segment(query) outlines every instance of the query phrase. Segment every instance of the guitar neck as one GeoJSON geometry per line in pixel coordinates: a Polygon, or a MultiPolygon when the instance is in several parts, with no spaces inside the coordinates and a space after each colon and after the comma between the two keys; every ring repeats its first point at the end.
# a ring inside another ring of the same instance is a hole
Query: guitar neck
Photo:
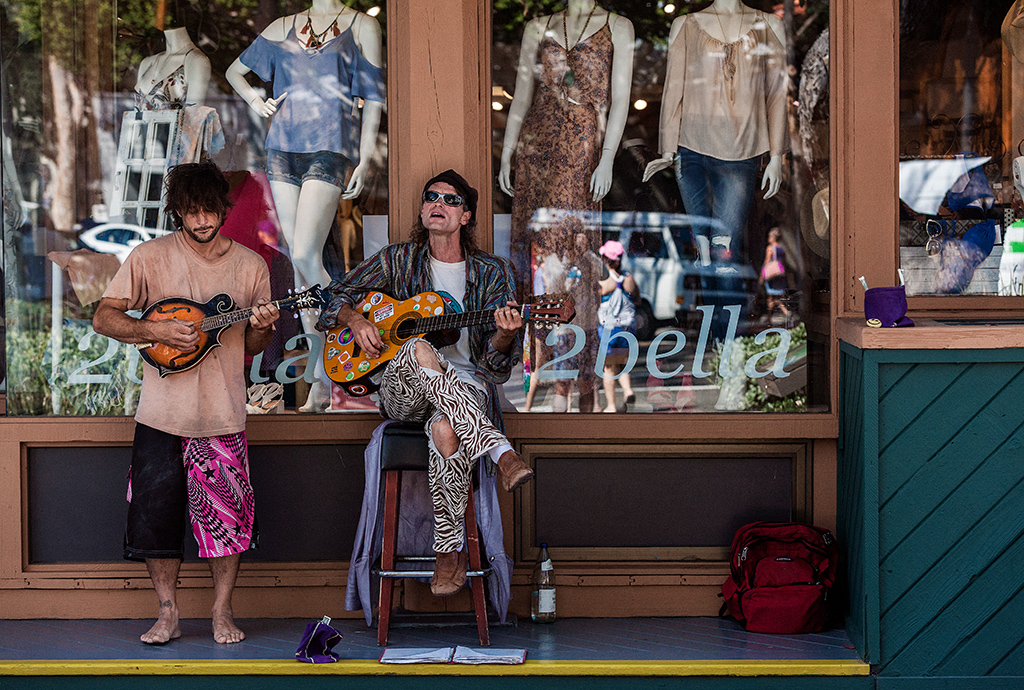
{"type": "MultiPolygon", "coordinates": [[[[253,307],[249,307],[204,318],[201,322],[201,331],[211,331],[240,321],[247,320],[253,314],[253,307]]],[[[272,301],[266,305],[268,306],[272,305],[280,308],[295,300],[294,296],[272,301]]]]}
{"type": "MultiPolygon", "coordinates": [[[[487,309],[474,311],[454,313],[416,319],[404,322],[398,330],[401,335],[410,335],[403,326],[407,326],[416,333],[427,333],[489,324],[493,322],[496,309],[487,309]]],[[[518,305],[515,309],[522,312],[522,305],[518,305]]]]}

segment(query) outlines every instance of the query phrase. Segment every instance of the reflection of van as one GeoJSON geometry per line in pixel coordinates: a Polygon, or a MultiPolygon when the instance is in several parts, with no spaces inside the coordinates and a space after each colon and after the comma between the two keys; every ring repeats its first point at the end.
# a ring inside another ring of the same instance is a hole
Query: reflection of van
{"type": "MultiPolygon", "coordinates": [[[[686,328],[701,323],[697,306],[741,304],[749,311],[758,286],[756,272],[751,266],[729,261],[712,261],[714,237],[727,234],[714,226],[721,222],[706,217],[670,213],[650,212],[568,211],[541,207],[534,214],[529,227],[535,232],[548,231],[563,222],[566,215],[574,215],[589,230],[601,229],[602,241],[618,239],[627,250],[622,260],[623,268],[632,273],[638,285],[642,300],[636,310],[636,334],[642,340],[652,339],[657,322],[678,323],[686,328]]],[[[508,255],[510,220],[509,215],[495,215],[495,249],[508,255]]]]}
{"type": "Polygon", "coordinates": [[[614,238],[617,228],[619,240],[627,250],[622,261],[623,269],[632,273],[638,285],[643,302],[638,308],[637,333],[642,340],[653,336],[654,321],[673,321],[685,327],[699,323],[700,313],[696,307],[707,304],[717,305],[742,304],[748,311],[757,290],[757,275],[752,266],[732,261],[712,260],[711,237],[725,233],[714,231],[713,225],[716,221],[704,217],[681,214],[647,213],[604,213],[604,228],[605,238],[614,238]]]}

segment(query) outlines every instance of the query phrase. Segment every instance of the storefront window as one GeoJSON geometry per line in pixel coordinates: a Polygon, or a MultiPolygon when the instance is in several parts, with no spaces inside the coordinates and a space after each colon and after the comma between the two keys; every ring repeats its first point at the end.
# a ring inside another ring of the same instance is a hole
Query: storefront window
{"type": "Polygon", "coordinates": [[[531,329],[523,379],[514,376],[504,389],[509,408],[532,412],[600,412],[822,411],[828,409],[829,210],[829,3],[824,1],[736,2],[545,0],[527,3],[497,0],[493,4],[492,106],[495,247],[516,265],[521,301],[546,302],[539,295],[568,295],[575,303],[575,319],[565,326],[531,329]]]}
{"type": "Polygon", "coordinates": [[[1020,196],[1024,146],[1024,111],[1016,101],[1024,84],[1024,6],[1013,0],[966,0],[950,4],[911,0],[900,3],[899,264],[908,295],[958,296],[963,295],[1024,296],[1024,222],[1016,220],[1022,215],[1020,196]]]}
{"type": "MultiPolygon", "coordinates": [[[[386,4],[371,0],[268,3],[256,0],[60,0],[48,3],[27,0],[0,3],[0,49],[2,53],[3,234],[7,413],[13,415],[133,415],[143,368],[139,350],[94,333],[90,321],[105,287],[133,247],[173,230],[162,207],[163,178],[169,166],[211,158],[228,176],[234,205],[220,231],[263,256],[270,270],[273,298],[284,299],[339,275],[387,242],[386,4]]],[[[268,349],[246,363],[251,413],[368,409],[371,401],[349,399],[327,380],[322,367],[323,336],[314,330],[315,310],[283,317],[268,349]]]]}

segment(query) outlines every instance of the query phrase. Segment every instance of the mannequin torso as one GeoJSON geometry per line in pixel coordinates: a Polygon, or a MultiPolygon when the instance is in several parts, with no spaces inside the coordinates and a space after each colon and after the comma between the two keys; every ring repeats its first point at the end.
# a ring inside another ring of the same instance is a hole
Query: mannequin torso
{"type": "MultiPolygon", "coordinates": [[[[669,36],[670,60],[673,52],[685,50],[679,35],[688,23],[713,42],[725,47],[727,53],[743,44],[752,42],[755,30],[766,31],[770,41],[777,40],[778,44],[785,46],[784,29],[781,22],[776,16],[753,10],[738,0],[716,0],[709,8],[674,19],[669,36]]],[[[666,129],[665,109],[677,106],[676,100],[682,94],[682,74],[668,74],[662,105],[662,157],[648,164],[642,180],[647,181],[657,172],[672,165],[674,159],[675,137],[670,134],[666,136],[665,131],[679,132],[678,121],[672,119],[666,129]]],[[[766,199],[775,195],[781,185],[782,173],[783,142],[785,136],[776,132],[777,125],[773,131],[770,161],[766,167],[761,186],[766,199]]],[[[775,121],[780,121],[778,106],[782,105],[781,101],[775,106],[770,106],[775,121]]],[[[753,50],[759,50],[758,46],[753,45],[753,50]]],[[[780,98],[777,92],[773,98],[780,98]]]]}
{"type": "Polygon", "coordinates": [[[605,120],[602,155],[590,179],[590,190],[596,203],[610,190],[612,163],[620,141],[628,112],[632,70],[634,34],[632,23],[626,18],[609,12],[591,0],[569,0],[565,11],[531,20],[525,28],[521,49],[515,93],[507,121],[498,183],[505,194],[514,195],[511,179],[511,162],[526,115],[534,101],[536,84],[535,73],[542,41],[557,46],[569,55],[581,44],[585,44],[607,26],[611,37],[610,98],[600,119],[605,120]]]}
{"type": "Polygon", "coordinates": [[[187,103],[200,105],[204,103],[211,72],[210,61],[193,43],[185,28],[178,27],[165,30],[166,48],[164,52],[144,58],[140,64],[135,89],[142,108],[146,102],[151,105],[146,109],[161,109],[169,107],[179,107],[187,103]]]}

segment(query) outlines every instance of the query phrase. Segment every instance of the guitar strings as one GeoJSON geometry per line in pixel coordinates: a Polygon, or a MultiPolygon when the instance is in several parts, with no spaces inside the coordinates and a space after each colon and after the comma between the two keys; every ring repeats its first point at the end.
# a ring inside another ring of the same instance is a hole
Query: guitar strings
{"type": "MultiPolygon", "coordinates": [[[[200,321],[200,328],[203,332],[211,330],[247,319],[253,314],[253,307],[249,307],[224,314],[206,317],[200,321]]],[[[286,306],[291,302],[298,302],[309,301],[309,291],[272,301],[268,304],[279,307],[286,306]]],[[[315,296],[311,301],[316,301],[315,296]]]]}
{"type": "MultiPolygon", "coordinates": [[[[484,325],[490,323],[497,309],[458,312],[436,316],[408,319],[400,323],[396,331],[397,335],[401,337],[407,337],[416,333],[424,333],[439,330],[446,330],[468,326],[484,325]]],[[[546,306],[542,304],[532,304],[530,316],[534,321],[553,321],[557,320],[536,311],[546,306]]]]}

